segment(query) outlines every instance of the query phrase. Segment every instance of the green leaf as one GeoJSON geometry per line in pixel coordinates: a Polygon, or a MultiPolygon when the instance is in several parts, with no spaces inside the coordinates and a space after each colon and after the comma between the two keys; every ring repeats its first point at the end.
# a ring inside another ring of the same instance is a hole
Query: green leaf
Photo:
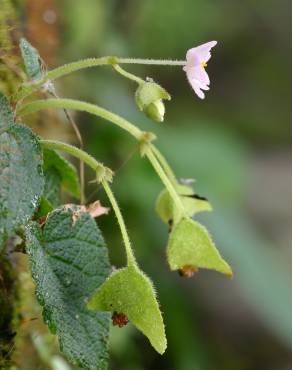
{"type": "Polygon", "coordinates": [[[28,127],[20,125],[13,125],[8,128],[8,130],[0,135],[0,248],[4,241],[9,237],[21,226],[26,224],[32,216],[38,205],[43,189],[44,182],[43,178],[41,149],[37,138],[28,127]]]}
{"type": "MultiPolygon", "coordinates": [[[[56,192],[56,188],[59,188],[60,184],[69,193],[76,198],[80,198],[80,186],[78,174],[75,167],[63,157],[53,150],[49,149],[43,149],[44,165],[44,172],[49,175],[45,177],[48,183],[46,186],[48,192],[56,192]]],[[[45,193],[46,197],[48,195],[45,193]]],[[[52,201],[53,205],[55,203],[52,201]]]]}
{"type": "Polygon", "coordinates": [[[52,332],[57,334],[61,349],[71,362],[85,369],[92,370],[103,370],[107,368],[108,352],[108,341],[110,318],[108,313],[89,311],[86,307],[86,303],[95,290],[104,282],[110,271],[110,266],[106,246],[101,234],[95,222],[89,214],[81,211],[80,207],[75,206],[71,208],[60,208],[49,214],[43,232],[37,223],[31,223],[26,229],[27,251],[33,278],[36,284],[36,295],[43,308],[43,314],[44,320],[52,332]]]}
{"type": "Polygon", "coordinates": [[[14,116],[13,111],[6,96],[1,92],[0,93],[0,128],[5,127],[6,127],[13,124],[14,122],[14,116]]]}
{"type": "Polygon", "coordinates": [[[129,266],[115,271],[97,291],[89,302],[88,307],[92,309],[116,312],[125,314],[128,318],[150,341],[153,347],[160,353],[164,353],[167,345],[164,327],[163,320],[155,294],[153,286],[149,278],[135,266],[129,266]]]}
{"type": "Polygon", "coordinates": [[[39,206],[34,216],[34,219],[38,219],[45,216],[54,209],[53,205],[47,200],[48,199],[42,196],[40,200],[39,206]]]}
{"type": "Polygon", "coordinates": [[[61,203],[61,178],[59,172],[54,168],[52,167],[45,170],[44,171],[45,178],[44,197],[48,203],[49,203],[54,207],[58,207],[61,203]]]}
{"type": "Polygon", "coordinates": [[[39,54],[37,50],[24,38],[21,38],[20,43],[20,47],[22,56],[27,74],[31,80],[35,81],[41,79],[42,75],[41,66],[41,62],[40,64],[41,59],[39,54]]]}
{"type": "Polygon", "coordinates": [[[171,270],[181,270],[187,267],[212,269],[232,277],[232,271],[229,265],[224,260],[215,246],[205,227],[189,218],[182,218],[174,228],[170,235],[170,236],[167,248],[167,258],[171,270]]]}
{"type": "MultiPolygon", "coordinates": [[[[210,204],[207,200],[196,195],[192,187],[191,186],[178,184],[176,188],[183,204],[187,215],[191,217],[200,212],[207,211],[211,211],[212,208],[210,204]]],[[[167,189],[164,189],[159,195],[156,202],[156,210],[158,214],[163,221],[168,224],[170,221],[174,221],[175,224],[178,219],[179,213],[172,198],[167,189]]]]}

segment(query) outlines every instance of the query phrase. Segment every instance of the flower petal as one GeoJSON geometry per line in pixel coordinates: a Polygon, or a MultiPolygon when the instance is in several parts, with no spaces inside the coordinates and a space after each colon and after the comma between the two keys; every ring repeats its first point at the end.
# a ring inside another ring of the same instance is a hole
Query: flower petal
{"type": "Polygon", "coordinates": [[[187,55],[186,53],[187,66],[191,67],[198,66],[202,64],[202,60],[201,60],[197,51],[197,48],[193,48],[193,49],[188,50],[187,55]]]}
{"type": "Polygon", "coordinates": [[[193,79],[195,78],[196,79],[203,85],[208,85],[210,84],[210,80],[208,75],[205,69],[201,66],[197,66],[195,67],[194,67],[187,69],[187,74],[188,78],[193,79]]]}
{"type": "Polygon", "coordinates": [[[187,76],[188,80],[196,94],[202,99],[204,99],[205,95],[203,91],[200,90],[209,90],[209,85],[208,87],[209,79],[208,75],[206,72],[203,67],[194,67],[189,70],[187,70],[187,76]]]}
{"type": "Polygon", "coordinates": [[[202,90],[209,90],[210,79],[205,69],[205,64],[211,57],[210,51],[217,43],[217,41],[211,41],[204,44],[198,46],[189,50],[188,51],[186,57],[186,64],[183,68],[187,75],[188,80],[197,95],[202,99],[206,96],[202,90]]]}
{"type": "Polygon", "coordinates": [[[193,67],[199,64],[207,62],[211,57],[211,55],[210,51],[217,43],[217,41],[211,41],[204,44],[203,44],[191,49],[189,49],[186,55],[187,62],[191,63],[193,67]]]}
{"type": "Polygon", "coordinates": [[[197,94],[199,98],[204,99],[205,99],[205,93],[199,88],[195,88],[194,90],[196,94],[197,94]]]}
{"type": "Polygon", "coordinates": [[[210,90],[210,87],[207,85],[199,85],[201,89],[206,91],[210,90]]]}
{"type": "Polygon", "coordinates": [[[199,81],[195,79],[188,79],[193,89],[198,96],[199,98],[204,99],[205,97],[205,95],[203,91],[201,91],[201,89],[199,81]]]}

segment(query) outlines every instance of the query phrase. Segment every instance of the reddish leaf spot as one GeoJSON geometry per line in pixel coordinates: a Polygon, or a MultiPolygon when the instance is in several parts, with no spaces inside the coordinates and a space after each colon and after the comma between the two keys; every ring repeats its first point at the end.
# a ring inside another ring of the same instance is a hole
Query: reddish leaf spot
{"type": "Polygon", "coordinates": [[[186,265],[182,267],[179,271],[179,275],[183,277],[189,278],[193,276],[195,272],[198,272],[198,268],[196,266],[190,265],[186,265]]]}
{"type": "Polygon", "coordinates": [[[122,313],[113,312],[112,317],[112,322],[114,326],[119,326],[120,328],[126,325],[129,321],[126,315],[122,313]]]}
{"type": "Polygon", "coordinates": [[[41,217],[36,221],[40,224],[41,228],[43,228],[46,222],[47,216],[43,216],[41,217]]]}

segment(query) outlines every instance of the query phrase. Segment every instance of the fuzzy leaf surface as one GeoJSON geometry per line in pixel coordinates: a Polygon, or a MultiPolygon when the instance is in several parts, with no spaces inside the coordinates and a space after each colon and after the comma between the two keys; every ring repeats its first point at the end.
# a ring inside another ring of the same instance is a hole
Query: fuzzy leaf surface
{"type": "Polygon", "coordinates": [[[193,266],[197,268],[203,268],[212,269],[232,277],[232,271],[230,267],[227,263],[221,256],[210,236],[206,228],[197,222],[189,218],[182,218],[171,232],[167,248],[167,257],[171,270],[177,270],[182,269],[186,266],[193,266]]]}
{"type": "Polygon", "coordinates": [[[33,47],[25,38],[21,38],[20,43],[20,48],[25,68],[27,74],[30,79],[35,81],[41,79],[42,75],[41,66],[41,62],[40,64],[41,59],[39,54],[36,48],[33,47]]]}
{"type": "Polygon", "coordinates": [[[26,229],[27,251],[32,275],[36,285],[36,295],[43,308],[43,314],[44,320],[52,332],[57,334],[61,349],[71,362],[86,370],[103,370],[107,368],[108,354],[108,341],[110,318],[108,313],[89,311],[86,306],[88,299],[93,293],[105,280],[109,274],[110,268],[107,249],[101,234],[95,222],[87,212],[80,212],[78,205],[71,208],[60,208],[49,214],[43,230],[35,223],[31,223],[26,229]]]}
{"type": "Polygon", "coordinates": [[[1,92],[0,93],[0,128],[8,126],[13,124],[14,122],[14,116],[13,111],[6,96],[1,92]]]}
{"type": "Polygon", "coordinates": [[[115,271],[97,291],[89,302],[88,307],[92,309],[116,312],[125,314],[128,318],[149,340],[152,345],[160,354],[164,353],[167,345],[163,320],[152,283],[148,277],[135,266],[129,266],[115,271]]]}
{"type": "Polygon", "coordinates": [[[6,132],[0,134],[0,249],[6,239],[7,240],[19,227],[24,225],[29,221],[38,205],[40,197],[43,191],[44,181],[42,167],[42,155],[40,146],[37,138],[28,127],[16,124],[9,127],[6,132]]]}
{"type": "Polygon", "coordinates": [[[167,91],[158,84],[154,82],[143,82],[145,83],[139,85],[138,89],[136,90],[135,97],[137,104],[140,110],[144,110],[144,108],[148,106],[152,103],[159,100],[163,99],[170,100],[171,98],[167,91]]]}

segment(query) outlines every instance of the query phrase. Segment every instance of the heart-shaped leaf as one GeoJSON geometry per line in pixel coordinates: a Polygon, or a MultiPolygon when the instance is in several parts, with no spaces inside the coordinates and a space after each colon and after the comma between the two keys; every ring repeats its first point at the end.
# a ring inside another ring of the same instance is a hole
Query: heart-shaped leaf
{"type": "Polygon", "coordinates": [[[131,265],[125,268],[115,271],[97,291],[89,302],[88,307],[92,309],[108,311],[126,315],[131,322],[149,339],[153,347],[160,353],[164,353],[167,345],[163,321],[153,286],[149,278],[136,267],[131,265]]]}
{"type": "Polygon", "coordinates": [[[109,313],[89,311],[86,307],[88,299],[100,285],[104,282],[110,271],[110,267],[107,250],[101,234],[94,220],[89,213],[80,211],[80,207],[76,206],[69,208],[60,208],[48,215],[43,231],[37,223],[31,223],[26,229],[27,251],[33,278],[36,284],[36,295],[43,308],[44,319],[52,332],[57,334],[61,349],[72,362],[84,369],[91,370],[103,370],[107,368],[108,352],[108,341],[110,318],[109,313]]]}
{"type": "MultiPolygon", "coordinates": [[[[176,189],[184,206],[186,214],[191,217],[200,212],[213,210],[210,204],[205,198],[196,195],[196,194],[191,186],[178,184],[176,187],[176,189]]],[[[156,206],[156,210],[161,219],[166,223],[169,224],[171,221],[175,223],[178,221],[179,213],[171,196],[167,189],[164,189],[159,195],[157,199],[156,206]]]]}
{"type": "Polygon", "coordinates": [[[20,125],[11,125],[4,133],[0,134],[0,248],[5,240],[12,235],[21,226],[26,224],[32,216],[38,205],[40,197],[43,191],[44,180],[43,180],[41,147],[37,138],[28,127],[20,125]]]}
{"type": "Polygon", "coordinates": [[[167,248],[167,258],[171,270],[179,270],[184,271],[184,269],[192,269],[203,268],[212,269],[232,277],[232,271],[230,267],[220,255],[205,227],[191,219],[184,217],[176,224],[171,232],[167,248]]]}

